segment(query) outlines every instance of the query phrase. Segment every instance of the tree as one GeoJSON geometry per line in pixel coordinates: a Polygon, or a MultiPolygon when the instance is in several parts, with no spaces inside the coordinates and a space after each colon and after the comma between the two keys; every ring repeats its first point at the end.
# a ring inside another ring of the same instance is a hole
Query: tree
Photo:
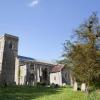
{"type": "Polygon", "coordinates": [[[75,77],[77,81],[84,82],[89,86],[90,86],[97,82],[96,81],[100,82],[99,79],[100,81],[100,61],[97,61],[98,56],[100,59],[100,51],[98,51],[96,50],[96,46],[95,46],[96,44],[97,34],[100,34],[100,25],[99,20],[96,14],[97,13],[93,13],[86,22],[85,22],[79,26],[79,28],[75,31],[75,35],[76,39],[75,42],[69,44],[71,44],[69,47],[68,42],[69,41],[65,42],[64,47],[64,59],[68,59],[71,64],[69,64],[73,66],[72,69],[75,77]]]}

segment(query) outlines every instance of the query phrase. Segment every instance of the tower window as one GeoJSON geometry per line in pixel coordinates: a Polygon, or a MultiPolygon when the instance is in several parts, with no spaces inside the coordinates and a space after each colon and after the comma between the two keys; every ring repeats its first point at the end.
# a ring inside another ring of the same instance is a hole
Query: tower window
{"type": "Polygon", "coordinates": [[[12,49],[13,47],[11,41],[9,44],[9,48],[12,49]]]}
{"type": "Polygon", "coordinates": [[[56,76],[55,75],[54,80],[56,80],[56,76]]]}

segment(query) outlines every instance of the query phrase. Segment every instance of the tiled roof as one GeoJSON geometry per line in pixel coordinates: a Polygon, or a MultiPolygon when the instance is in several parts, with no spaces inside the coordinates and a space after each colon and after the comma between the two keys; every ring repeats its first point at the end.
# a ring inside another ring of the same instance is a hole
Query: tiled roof
{"type": "Polygon", "coordinates": [[[63,65],[55,65],[51,70],[52,73],[60,72],[64,67],[63,65]]]}

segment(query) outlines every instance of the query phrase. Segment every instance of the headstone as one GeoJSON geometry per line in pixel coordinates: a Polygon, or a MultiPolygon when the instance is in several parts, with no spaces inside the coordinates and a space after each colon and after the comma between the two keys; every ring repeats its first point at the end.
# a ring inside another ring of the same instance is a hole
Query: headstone
{"type": "Polygon", "coordinates": [[[81,91],[86,91],[86,84],[84,83],[82,83],[81,87],[81,91]]]}
{"type": "Polygon", "coordinates": [[[66,86],[66,83],[63,83],[62,86],[66,86]]]}
{"type": "Polygon", "coordinates": [[[74,91],[77,91],[78,86],[76,81],[75,83],[74,81],[74,86],[73,87],[74,91]]]}

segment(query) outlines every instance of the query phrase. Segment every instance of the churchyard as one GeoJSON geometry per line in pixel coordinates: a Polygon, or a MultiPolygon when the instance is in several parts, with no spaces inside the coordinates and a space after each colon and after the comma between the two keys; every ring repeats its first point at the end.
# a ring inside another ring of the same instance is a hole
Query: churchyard
{"type": "Polygon", "coordinates": [[[69,86],[57,88],[45,87],[42,86],[42,87],[25,86],[7,86],[9,87],[4,87],[6,88],[2,87],[0,89],[0,100],[100,100],[100,93],[98,92],[93,92],[89,95],[86,94],[86,93],[79,91],[72,91],[74,90],[70,87],[69,86]]]}

